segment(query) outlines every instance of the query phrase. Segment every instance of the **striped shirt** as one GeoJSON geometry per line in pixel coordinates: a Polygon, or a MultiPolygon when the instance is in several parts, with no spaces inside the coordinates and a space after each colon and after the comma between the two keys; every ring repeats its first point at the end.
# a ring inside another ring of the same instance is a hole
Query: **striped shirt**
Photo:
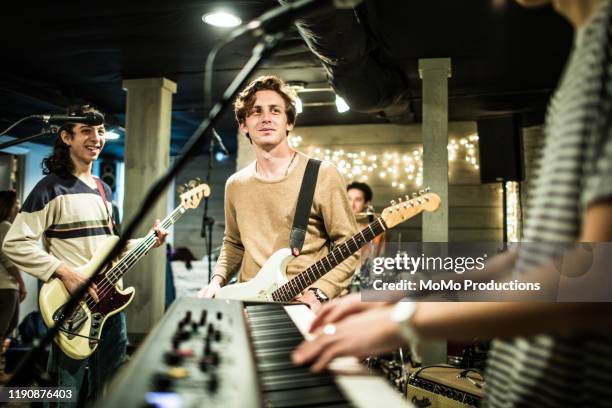
{"type": "Polygon", "coordinates": [[[54,174],[50,174],[42,179],[28,196],[5,238],[3,249],[7,256],[19,269],[46,282],[62,262],[74,267],[82,266],[92,258],[96,250],[113,232],[109,215],[112,216],[112,194],[109,187],[102,182],[106,199],[106,203],[97,191],[76,177],[62,178],[54,174]],[[42,240],[43,248],[38,244],[42,240]]]}
{"type": "MultiPolygon", "coordinates": [[[[612,128],[608,120],[612,112],[609,105],[612,91],[612,63],[609,56],[612,52],[612,19],[612,1],[608,0],[577,33],[573,49],[558,88],[550,102],[547,114],[544,146],[530,191],[524,237],[524,241],[552,244],[538,245],[538,250],[523,251],[518,259],[517,271],[550,260],[556,243],[576,241],[579,237],[582,217],[589,205],[596,201],[612,198],[612,128]],[[602,93],[604,82],[609,92],[602,93]]],[[[509,341],[495,340],[488,358],[486,407],[587,407],[612,406],[612,330],[602,330],[580,335],[558,336],[541,335],[529,338],[516,338],[509,341]]]]}

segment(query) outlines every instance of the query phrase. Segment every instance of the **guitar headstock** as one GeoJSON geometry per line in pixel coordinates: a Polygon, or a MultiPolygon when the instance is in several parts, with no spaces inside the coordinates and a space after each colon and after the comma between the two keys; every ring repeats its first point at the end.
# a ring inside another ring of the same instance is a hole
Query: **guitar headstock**
{"type": "Polygon", "coordinates": [[[406,195],[405,198],[405,202],[403,197],[398,198],[398,201],[392,200],[390,206],[384,209],[381,215],[387,227],[391,228],[407,220],[422,211],[432,212],[438,209],[440,202],[440,198],[437,194],[429,192],[429,188],[419,191],[419,193],[413,193],[412,196],[406,195]]]}
{"type": "Polygon", "coordinates": [[[192,209],[197,208],[203,198],[210,196],[210,187],[206,184],[201,182],[199,178],[191,180],[187,183],[178,187],[177,190],[179,192],[180,196],[181,205],[187,209],[192,209]]]}

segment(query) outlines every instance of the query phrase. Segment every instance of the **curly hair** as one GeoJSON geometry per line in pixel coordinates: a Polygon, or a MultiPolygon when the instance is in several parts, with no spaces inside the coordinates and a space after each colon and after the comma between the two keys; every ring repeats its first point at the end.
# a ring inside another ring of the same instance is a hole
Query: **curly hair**
{"type": "Polygon", "coordinates": [[[255,95],[258,91],[265,90],[270,90],[275,92],[281,96],[285,102],[285,109],[288,124],[295,124],[297,116],[296,104],[295,100],[297,96],[293,90],[289,87],[279,78],[275,76],[261,76],[252,81],[237,97],[234,104],[234,110],[236,119],[239,124],[244,124],[247,116],[252,109],[255,102],[255,95]]]}
{"type": "MultiPolygon", "coordinates": [[[[43,159],[42,164],[43,170],[43,174],[47,175],[53,173],[63,178],[70,176],[74,170],[74,164],[70,156],[69,146],[63,142],[60,136],[63,130],[72,135],[74,135],[74,123],[65,123],[60,128],[58,132],[58,136],[54,144],[53,151],[51,155],[43,159]]],[[[83,115],[87,113],[97,113],[103,115],[101,111],[90,105],[86,104],[87,105],[78,105],[72,106],[67,109],[67,115],[75,116],[78,115],[83,115]]]]}
{"type": "Polygon", "coordinates": [[[11,216],[17,201],[17,194],[15,190],[5,190],[0,192],[0,222],[8,220],[11,216]]]}

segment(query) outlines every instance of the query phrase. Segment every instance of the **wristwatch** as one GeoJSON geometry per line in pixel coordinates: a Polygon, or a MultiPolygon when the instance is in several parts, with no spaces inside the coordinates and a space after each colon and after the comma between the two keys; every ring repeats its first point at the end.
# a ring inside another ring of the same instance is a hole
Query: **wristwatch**
{"type": "Polygon", "coordinates": [[[414,302],[407,299],[403,299],[392,308],[390,316],[391,320],[398,323],[400,336],[409,344],[414,361],[421,361],[419,349],[420,338],[417,332],[415,331],[411,321],[417,309],[417,303],[414,302]]]}
{"type": "Polygon", "coordinates": [[[327,295],[320,289],[318,288],[312,287],[308,289],[308,290],[313,292],[315,296],[319,302],[324,303],[328,301],[329,299],[327,295]]]}

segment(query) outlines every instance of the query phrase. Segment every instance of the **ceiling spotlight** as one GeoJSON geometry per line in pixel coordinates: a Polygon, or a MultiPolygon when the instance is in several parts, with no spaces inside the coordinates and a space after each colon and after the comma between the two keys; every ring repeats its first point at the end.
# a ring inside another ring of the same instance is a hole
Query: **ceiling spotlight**
{"type": "Polygon", "coordinates": [[[298,114],[303,112],[303,104],[301,98],[297,97],[296,96],[295,101],[296,111],[298,114]]]}
{"type": "Polygon", "coordinates": [[[111,130],[112,131],[106,131],[104,134],[105,141],[106,140],[116,140],[120,138],[120,134],[116,132],[111,130]]]}
{"type": "Polygon", "coordinates": [[[339,113],[343,113],[349,110],[350,108],[349,106],[343,98],[337,95],[336,94],[335,102],[337,110],[339,113]]]}
{"type": "Polygon", "coordinates": [[[239,26],[242,22],[241,19],[234,15],[226,12],[219,12],[221,11],[204,14],[201,19],[206,23],[213,26],[226,28],[239,26]]]}

